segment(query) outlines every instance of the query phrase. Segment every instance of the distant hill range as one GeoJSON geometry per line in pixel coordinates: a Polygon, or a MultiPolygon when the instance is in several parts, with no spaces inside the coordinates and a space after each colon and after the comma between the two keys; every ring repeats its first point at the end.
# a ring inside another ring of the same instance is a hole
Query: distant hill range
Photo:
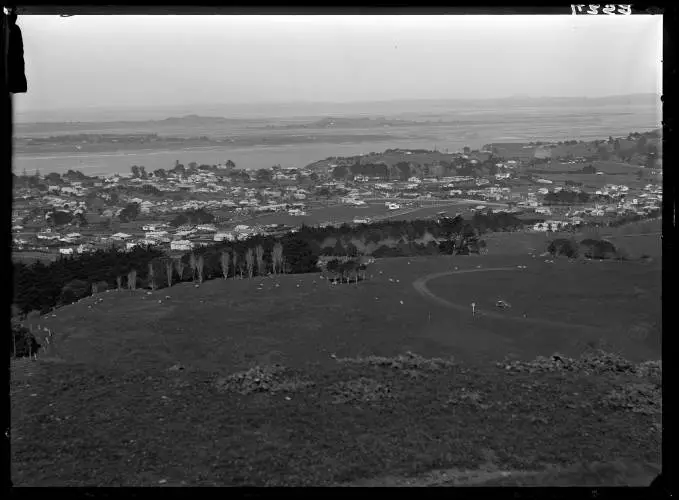
{"type": "Polygon", "coordinates": [[[172,116],[168,120],[183,120],[187,123],[193,121],[200,123],[231,123],[235,120],[242,123],[252,120],[261,121],[265,118],[282,118],[305,117],[315,118],[331,116],[335,117],[364,115],[395,116],[402,113],[436,113],[442,110],[512,108],[529,106],[535,107],[570,106],[617,106],[621,107],[638,106],[661,109],[660,95],[650,93],[590,98],[582,97],[529,97],[521,96],[486,99],[418,99],[356,102],[266,102],[237,104],[233,103],[201,103],[177,106],[135,107],[85,107],[80,109],[22,110],[20,106],[16,105],[16,122],[24,124],[45,122],[60,123],[80,121],[97,124],[116,122],[118,127],[131,123],[138,125],[142,122],[164,122],[163,117],[172,116]]]}

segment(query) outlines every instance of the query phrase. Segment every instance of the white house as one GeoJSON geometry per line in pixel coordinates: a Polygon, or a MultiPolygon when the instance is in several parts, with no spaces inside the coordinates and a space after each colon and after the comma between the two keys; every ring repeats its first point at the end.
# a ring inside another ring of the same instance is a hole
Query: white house
{"type": "Polygon", "coordinates": [[[110,239],[119,240],[125,240],[131,238],[131,235],[125,233],[119,232],[120,233],[116,233],[110,237],[112,238],[110,239]]]}
{"type": "Polygon", "coordinates": [[[145,233],[145,238],[150,239],[157,239],[165,237],[168,235],[168,231],[163,231],[160,230],[156,231],[149,231],[145,233]]]}
{"type": "Polygon", "coordinates": [[[80,254],[84,253],[91,252],[95,250],[94,246],[90,244],[80,244],[77,248],[76,252],[80,254]]]}
{"type": "Polygon", "coordinates": [[[353,223],[358,224],[366,224],[370,223],[370,218],[354,218],[353,221],[353,223]]]}
{"type": "Polygon", "coordinates": [[[67,255],[72,255],[73,253],[73,248],[60,248],[59,250],[60,254],[67,255]]]}
{"type": "Polygon", "coordinates": [[[218,232],[214,235],[213,240],[218,242],[221,241],[233,241],[236,239],[233,233],[231,232],[218,232]]]}
{"type": "Polygon", "coordinates": [[[170,246],[172,251],[189,251],[193,249],[193,244],[191,241],[187,240],[177,240],[171,242],[170,246]]]}

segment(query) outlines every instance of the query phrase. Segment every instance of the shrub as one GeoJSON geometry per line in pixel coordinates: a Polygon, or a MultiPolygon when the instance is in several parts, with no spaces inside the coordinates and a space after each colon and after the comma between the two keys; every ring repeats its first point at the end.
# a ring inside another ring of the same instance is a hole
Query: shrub
{"type": "Polygon", "coordinates": [[[60,297],[60,302],[63,304],[70,304],[88,295],[90,291],[90,288],[87,282],[82,280],[72,280],[63,287],[60,297]]]}
{"type": "Polygon", "coordinates": [[[602,239],[596,239],[588,238],[580,241],[580,247],[584,256],[593,259],[601,259],[616,258],[617,252],[615,245],[609,241],[602,239]]]}
{"type": "Polygon", "coordinates": [[[554,256],[564,255],[569,258],[577,258],[579,253],[578,244],[574,239],[558,238],[559,239],[552,240],[547,247],[547,251],[554,256]]]}
{"type": "Polygon", "coordinates": [[[10,357],[14,356],[19,357],[26,357],[38,352],[41,346],[37,341],[32,332],[27,328],[17,323],[13,322],[12,325],[12,339],[9,347],[10,357]]]}

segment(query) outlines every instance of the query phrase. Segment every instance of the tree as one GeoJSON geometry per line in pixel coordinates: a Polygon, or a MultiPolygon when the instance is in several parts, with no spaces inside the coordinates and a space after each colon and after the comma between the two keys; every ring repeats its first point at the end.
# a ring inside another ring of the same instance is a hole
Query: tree
{"type": "Polygon", "coordinates": [[[132,177],[135,178],[139,178],[140,176],[140,168],[136,165],[132,165],[131,167],[132,177]]]}
{"type": "Polygon", "coordinates": [[[245,259],[247,268],[247,272],[250,279],[252,278],[254,274],[254,270],[255,262],[254,253],[252,248],[248,248],[245,255],[245,259]]]}
{"type": "Polygon", "coordinates": [[[232,263],[233,267],[234,279],[236,276],[236,271],[238,267],[238,255],[236,250],[234,248],[234,251],[232,257],[232,263]]]}
{"type": "Polygon", "coordinates": [[[185,265],[181,258],[179,258],[174,261],[175,267],[178,277],[179,282],[181,282],[182,281],[185,267],[185,265]]]}
{"type": "Polygon", "coordinates": [[[165,266],[166,276],[168,287],[172,287],[173,268],[173,264],[172,260],[166,258],[165,262],[165,266]]]}
{"type": "Polygon", "coordinates": [[[196,263],[196,268],[198,275],[199,283],[202,283],[204,278],[204,259],[203,255],[201,255],[197,258],[196,263]]]}
{"type": "Polygon", "coordinates": [[[136,290],[136,284],[137,274],[136,270],[131,270],[128,274],[128,280],[127,282],[128,286],[128,290],[136,290]]]}
{"type": "Polygon", "coordinates": [[[177,163],[173,169],[173,172],[183,177],[186,175],[186,170],[183,164],[181,164],[177,162],[177,163]]]}
{"type": "Polygon", "coordinates": [[[642,155],[646,154],[647,150],[647,143],[648,141],[646,136],[641,136],[637,142],[636,146],[636,150],[638,154],[642,155]]]}
{"type": "Polygon", "coordinates": [[[167,177],[167,173],[165,169],[160,168],[153,171],[154,177],[161,178],[165,178],[167,177]]]}
{"type": "Polygon", "coordinates": [[[276,242],[276,243],[273,247],[272,253],[273,269],[274,274],[277,274],[281,272],[283,257],[283,246],[280,242],[276,242]]]}
{"type": "Polygon", "coordinates": [[[118,275],[116,278],[116,282],[117,290],[120,291],[122,290],[122,276],[118,275]]]}
{"type": "Polygon", "coordinates": [[[225,165],[227,168],[228,169],[235,169],[236,165],[235,164],[232,160],[228,160],[225,165]]]}
{"type": "Polygon", "coordinates": [[[195,283],[197,266],[197,261],[196,257],[194,253],[191,253],[190,256],[189,261],[189,265],[191,269],[192,273],[192,279],[195,283]]]}
{"type": "Polygon", "coordinates": [[[228,277],[230,258],[229,252],[225,251],[222,251],[220,255],[220,260],[221,268],[224,279],[227,279],[228,277]]]}
{"type": "MultiPolygon", "coordinates": [[[[61,184],[64,182],[63,181],[60,174],[55,172],[51,172],[45,176],[45,180],[51,183],[56,184],[61,184]]],[[[27,177],[26,172],[24,168],[24,176],[27,177]]]]}
{"type": "Polygon", "coordinates": [[[285,238],[284,255],[281,259],[281,267],[285,273],[287,271],[294,273],[301,273],[315,271],[317,267],[318,256],[307,240],[300,235],[294,235],[285,238]]]}
{"type": "Polygon", "coordinates": [[[599,157],[601,160],[606,161],[610,159],[610,153],[607,147],[606,146],[602,146],[598,148],[599,157]]]}
{"type": "Polygon", "coordinates": [[[267,169],[264,168],[257,170],[256,177],[258,181],[263,182],[270,182],[272,178],[272,173],[270,169],[267,169]]]}
{"type": "Polygon", "coordinates": [[[349,174],[349,170],[346,166],[340,165],[342,166],[338,166],[333,169],[332,174],[333,178],[338,179],[342,179],[346,178],[349,174]]]}
{"type": "Polygon", "coordinates": [[[265,272],[264,249],[262,245],[257,245],[256,250],[255,248],[256,254],[257,272],[259,276],[263,276],[265,272]]]}
{"type": "Polygon", "coordinates": [[[340,238],[337,238],[333,250],[333,255],[336,256],[341,256],[346,254],[347,252],[340,238]]]}
{"type": "Polygon", "coordinates": [[[148,175],[146,171],[144,166],[139,166],[139,176],[143,179],[147,179],[148,177],[148,175]]]}
{"type": "Polygon", "coordinates": [[[139,216],[140,212],[140,205],[137,203],[130,203],[121,211],[119,215],[119,219],[123,222],[127,222],[135,220],[139,216]]]}
{"type": "Polygon", "coordinates": [[[69,282],[63,287],[60,297],[61,304],[69,304],[87,296],[90,289],[90,287],[86,281],[76,279],[69,282]]]}
{"type": "Polygon", "coordinates": [[[149,262],[148,265],[148,281],[150,286],[152,290],[156,290],[155,272],[154,269],[153,262],[149,262]]]}

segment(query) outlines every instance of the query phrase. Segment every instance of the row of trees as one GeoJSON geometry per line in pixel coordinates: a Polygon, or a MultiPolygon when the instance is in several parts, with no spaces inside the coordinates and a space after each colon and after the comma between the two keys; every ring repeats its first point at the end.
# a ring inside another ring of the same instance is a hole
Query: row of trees
{"type": "Polygon", "coordinates": [[[303,227],[297,232],[278,237],[273,235],[257,235],[246,241],[226,242],[198,249],[177,259],[171,259],[156,247],[136,248],[129,252],[121,252],[113,248],[75,257],[65,256],[52,263],[37,262],[30,265],[20,262],[14,263],[14,302],[23,314],[35,309],[44,313],[56,306],[70,303],[96,291],[112,288],[160,288],[188,280],[202,281],[208,279],[263,275],[267,273],[302,273],[318,271],[317,263],[321,254],[343,257],[361,254],[351,240],[378,244],[377,256],[448,253],[465,254],[483,247],[478,236],[490,228],[518,226],[520,220],[501,214],[485,214],[466,222],[460,216],[443,220],[386,221],[355,227],[346,224],[339,227],[303,227]],[[323,242],[333,237],[339,244],[328,247],[323,242]],[[427,235],[428,243],[415,243],[427,235]]]}

